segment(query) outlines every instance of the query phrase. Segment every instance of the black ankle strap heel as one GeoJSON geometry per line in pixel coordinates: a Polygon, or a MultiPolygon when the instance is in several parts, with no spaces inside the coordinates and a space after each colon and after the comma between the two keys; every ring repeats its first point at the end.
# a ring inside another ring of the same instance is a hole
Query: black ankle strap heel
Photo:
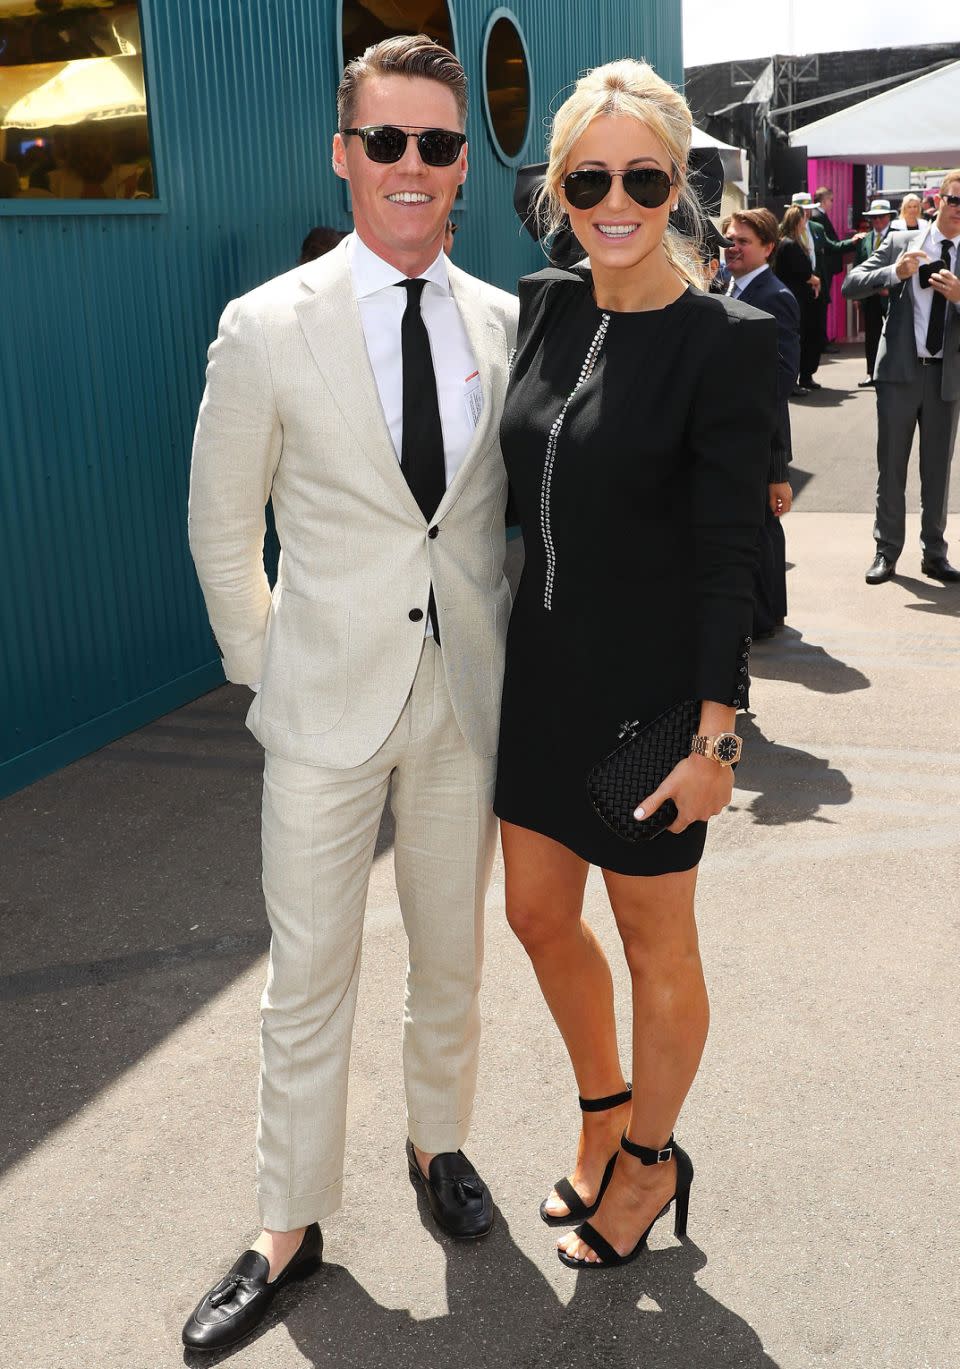
{"type": "MultiPolygon", "coordinates": [[[[672,1133],[665,1146],[659,1149],[647,1148],[634,1143],[624,1131],[620,1146],[646,1166],[665,1163],[674,1157],[677,1167],[677,1184],[675,1194],[675,1234],[679,1239],[686,1235],[689,1195],[694,1173],[692,1162],[688,1154],[677,1145],[672,1133]]],[[[668,1203],[659,1216],[670,1207],[668,1203]]]]}
{"type": "Polygon", "coordinates": [[[600,1258],[596,1261],[588,1261],[575,1258],[558,1249],[559,1260],[570,1268],[595,1271],[621,1266],[635,1260],[645,1247],[650,1231],[657,1220],[668,1212],[672,1202],[676,1203],[675,1220],[675,1235],[682,1239],[686,1234],[689,1197],[694,1171],[690,1156],[676,1143],[673,1134],[662,1148],[656,1149],[641,1146],[631,1141],[625,1132],[621,1139],[621,1148],[647,1166],[666,1163],[673,1159],[676,1163],[676,1188],[673,1196],[660,1211],[627,1254],[621,1255],[588,1220],[577,1227],[576,1233],[600,1258]]]}
{"type": "MultiPolygon", "coordinates": [[[[559,1198],[567,1205],[568,1211],[564,1214],[552,1214],[546,1208],[547,1198],[542,1202],[539,1209],[542,1220],[549,1226],[564,1226],[587,1219],[595,1213],[610,1182],[619,1152],[615,1151],[608,1161],[595,1199],[592,1204],[586,1204],[567,1177],[558,1180],[554,1187],[559,1198]]],[[[578,1096],[578,1102],[583,1113],[596,1113],[622,1106],[632,1101],[632,1084],[628,1083],[622,1092],[593,1100],[578,1096]]]]}

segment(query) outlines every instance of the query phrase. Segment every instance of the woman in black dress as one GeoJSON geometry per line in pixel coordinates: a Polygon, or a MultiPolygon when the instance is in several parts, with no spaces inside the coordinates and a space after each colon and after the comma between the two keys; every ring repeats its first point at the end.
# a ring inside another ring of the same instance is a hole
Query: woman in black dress
{"type": "Polygon", "coordinates": [[[798,384],[793,392],[808,392],[812,388],[819,388],[813,380],[813,373],[819,361],[821,324],[818,302],[821,285],[820,279],[815,274],[805,241],[806,211],[798,205],[792,205],[787,208],[780,226],[780,237],[773,259],[773,268],[777,276],[793,293],[799,305],[801,318],[800,334],[801,346],[798,384]]]}
{"type": "Polygon", "coordinates": [[[736,709],[745,699],[754,566],[776,403],[777,326],[765,313],[701,290],[697,251],[668,228],[671,211],[692,199],[684,177],[692,123],[685,101],[644,63],[626,60],[587,73],[554,118],[545,193],[555,223],[564,212],[590,260],[571,270],[550,268],[520,282],[520,336],[500,436],[524,537],[525,565],[510,624],[495,808],[502,821],[508,920],[530,956],[543,992],[569,1050],[584,1112],[575,1168],[540,1207],[552,1225],[593,1217],[558,1242],[560,1258],[575,1267],[606,1268],[638,1253],[654,1220],[675,1197],[677,1232],[684,1232],[692,1165],[672,1139],[673,1125],[698,1066],[709,1015],[694,918],[694,889],[707,823],[732,797],[732,770],[713,757],[713,738],[728,736],[717,749],[730,757],[736,709]],[[648,817],[670,796],[679,814],[666,833],[637,845],[617,837],[593,811],[585,783],[590,767],[614,749],[623,720],[649,721],[683,700],[700,701],[698,753],[680,762],[654,795],[635,795],[648,817]],[[617,1047],[610,970],[596,939],[580,914],[589,865],[600,865],[633,980],[633,1095],[625,1083],[617,1047]]]}

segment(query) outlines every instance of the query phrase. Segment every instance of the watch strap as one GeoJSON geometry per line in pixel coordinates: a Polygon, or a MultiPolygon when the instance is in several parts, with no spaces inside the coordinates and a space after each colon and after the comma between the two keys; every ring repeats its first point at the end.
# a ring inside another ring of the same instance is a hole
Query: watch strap
{"type": "Polygon", "coordinates": [[[691,738],[690,754],[695,754],[716,760],[718,764],[725,766],[736,764],[742,752],[742,739],[734,733],[721,733],[714,736],[710,735],[696,734],[691,738]],[[729,738],[733,739],[736,755],[727,759],[718,754],[718,742],[729,738]]]}

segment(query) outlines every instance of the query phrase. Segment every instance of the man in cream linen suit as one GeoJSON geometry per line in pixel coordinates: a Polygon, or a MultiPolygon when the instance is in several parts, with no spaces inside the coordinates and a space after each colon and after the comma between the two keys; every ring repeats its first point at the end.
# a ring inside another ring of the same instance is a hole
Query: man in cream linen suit
{"type": "MultiPolygon", "coordinates": [[[[386,39],[347,67],[340,88],[332,167],[351,187],[356,232],[328,254],[229,304],[213,343],[195,441],[190,500],[190,541],[227,677],[256,689],[247,724],[266,750],[262,821],[264,894],[273,937],[262,1014],[257,1170],[262,1234],[190,1315],[183,1338],[191,1348],[218,1350],[252,1331],[282,1283],[318,1267],[323,1246],[318,1224],[341,1205],[349,1052],[359,973],[362,921],[375,840],[389,786],[396,826],[395,875],[409,949],[403,1040],[409,1166],[441,1228],[457,1238],[474,1238],[489,1231],[493,1215],[490,1193],[460,1149],[467,1135],[475,1091],[483,908],[496,834],[491,807],[503,652],[510,597],[503,571],[506,481],[497,432],[516,327],[516,300],[454,267],[442,253],[444,228],[458,186],[466,177],[466,77],[452,54],[423,36],[386,39]],[[272,495],[282,553],[277,586],[271,596],[263,569],[264,505],[272,495]]],[[[356,1175],[383,1208],[387,1238],[394,1238],[397,1198],[381,1175],[356,1175]]]]}

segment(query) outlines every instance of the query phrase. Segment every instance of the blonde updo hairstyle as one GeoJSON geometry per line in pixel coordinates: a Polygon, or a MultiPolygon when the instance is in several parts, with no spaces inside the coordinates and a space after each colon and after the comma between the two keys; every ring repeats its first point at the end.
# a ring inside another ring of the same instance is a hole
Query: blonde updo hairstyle
{"type": "Polygon", "coordinates": [[[546,237],[554,234],[564,224],[565,212],[560,195],[566,164],[572,149],[596,117],[628,115],[647,127],[662,145],[672,164],[674,181],[673,194],[684,209],[691,236],[682,235],[669,224],[663,238],[664,251],[674,271],[690,284],[703,287],[702,248],[704,237],[704,212],[689,185],[687,169],[692,132],[692,116],[684,97],[645,62],[627,58],[604,64],[585,73],[554,116],[549,137],[547,172],[535,205],[546,237]]]}

